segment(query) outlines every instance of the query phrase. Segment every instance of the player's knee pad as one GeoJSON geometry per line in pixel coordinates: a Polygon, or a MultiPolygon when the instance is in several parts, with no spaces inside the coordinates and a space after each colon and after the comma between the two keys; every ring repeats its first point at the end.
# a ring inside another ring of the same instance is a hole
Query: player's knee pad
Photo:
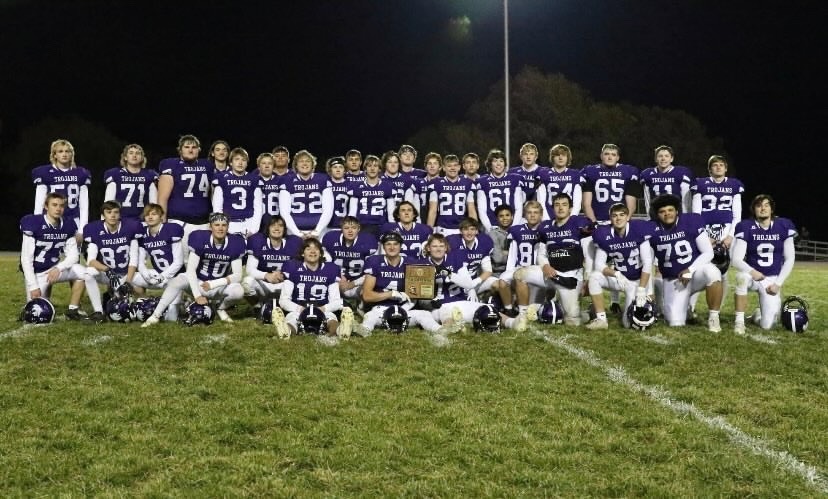
{"type": "Polygon", "coordinates": [[[605,282],[604,276],[599,272],[593,272],[589,277],[588,286],[588,290],[590,295],[595,295],[603,293],[603,282],[605,282]]]}
{"type": "Polygon", "coordinates": [[[745,272],[739,272],[736,277],[736,284],[734,292],[737,295],[743,296],[747,294],[752,278],[750,274],[745,272]]]}
{"type": "Polygon", "coordinates": [[[525,281],[528,267],[520,267],[514,272],[513,279],[519,281],[525,281]]]}
{"type": "Polygon", "coordinates": [[[706,287],[716,282],[722,281],[722,277],[721,272],[718,268],[711,264],[703,266],[701,270],[703,274],[706,287]]]}

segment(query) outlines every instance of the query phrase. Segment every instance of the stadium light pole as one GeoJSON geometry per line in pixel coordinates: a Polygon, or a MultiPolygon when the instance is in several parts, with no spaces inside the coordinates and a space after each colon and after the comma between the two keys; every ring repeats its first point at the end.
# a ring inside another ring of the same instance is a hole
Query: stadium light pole
{"type": "Polygon", "coordinates": [[[504,119],[505,129],[505,152],[507,169],[509,167],[510,155],[510,112],[509,89],[509,59],[508,26],[508,0],[503,0],[504,16],[504,83],[505,121],[504,119]]]}

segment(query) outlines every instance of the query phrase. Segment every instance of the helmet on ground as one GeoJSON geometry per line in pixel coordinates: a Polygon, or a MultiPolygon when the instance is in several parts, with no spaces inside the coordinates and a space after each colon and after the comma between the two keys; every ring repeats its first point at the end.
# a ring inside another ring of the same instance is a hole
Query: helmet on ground
{"type": "Polygon", "coordinates": [[[128,298],[125,297],[121,298],[115,297],[108,301],[105,306],[105,315],[107,319],[112,322],[129,322],[131,319],[131,304],[128,298]]]}
{"type": "Polygon", "coordinates": [[[186,316],[182,321],[185,325],[190,326],[198,324],[210,325],[213,321],[214,315],[213,310],[210,305],[202,305],[192,301],[186,308],[186,316]]]}
{"type": "Polygon", "coordinates": [[[484,303],[489,304],[494,306],[496,310],[500,311],[504,308],[502,299],[496,291],[488,297],[484,303]]]}
{"type": "Polygon", "coordinates": [[[802,333],[807,329],[809,321],[808,314],[808,305],[803,299],[797,296],[791,296],[786,298],[782,305],[781,317],[781,321],[783,325],[787,330],[798,333],[802,333]]]}
{"type": "Polygon", "coordinates": [[[47,324],[53,322],[55,315],[55,311],[54,307],[48,299],[42,297],[30,299],[25,305],[22,312],[21,317],[24,322],[28,324],[47,324]]]}
{"type": "Polygon", "coordinates": [[[130,308],[130,316],[133,321],[145,322],[154,311],[160,301],[158,297],[142,297],[133,302],[130,308]]]}
{"type": "Polygon", "coordinates": [[[317,305],[310,304],[302,310],[299,316],[298,325],[299,334],[311,334],[318,335],[323,333],[326,321],[325,318],[325,314],[317,305]]]}
{"type": "Polygon", "coordinates": [[[720,271],[723,275],[727,272],[730,264],[730,258],[728,250],[720,241],[714,245],[714,254],[712,262],[720,271]]]}
{"type": "Polygon", "coordinates": [[[501,329],[501,320],[500,315],[493,305],[489,304],[482,304],[475,312],[473,318],[473,326],[476,331],[480,332],[499,333],[501,329]]]}
{"type": "Polygon", "coordinates": [[[383,327],[392,332],[397,333],[402,333],[406,331],[409,323],[409,318],[406,310],[399,305],[390,305],[384,310],[382,318],[382,323],[383,327]]]}
{"type": "Polygon", "coordinates": [[[563,309],[553,300],[547,300],[541,307],[538,313],[538,322],[546,324],[559,324],[563,322],[563,309]]]}
{"type": "Polygon", "coordinates": [[[627,317],[631,328],[644,331],[656,323],[657,319],[654,305],[648,299],[643,306],[637,306],[633,303],[627,308],[627,317]]]}
{"type": "Polygon", "coordinates": [[[258,318],[263,324],[272,324],[272,314],[274,307],[278,306],[276,303],[277,299],[269,299],[271,300],[266,300],[262,303],[258,318]]]}

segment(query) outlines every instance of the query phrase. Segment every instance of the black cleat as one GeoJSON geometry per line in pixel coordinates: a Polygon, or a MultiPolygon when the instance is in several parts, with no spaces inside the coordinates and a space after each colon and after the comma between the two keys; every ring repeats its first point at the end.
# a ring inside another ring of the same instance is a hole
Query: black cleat
{"type": "Polygon", "coordinates": [[[85,318],[85,322],[99,324],[104,322],[105,321],[105,317],[103,313],[101,312],[94,312],[94,313],[85,318]]]}
{"type": "Polygon", "coordinates": [[[80,321],[82,318],[81,314],[79,309],[67,309],[64,315],[67,320],[72,321],[80,321]]]}
{"type": "Polygon", "coordinates": [[[609,308],[609,312],[614,315],[620,317],[622,314],[622,309],[619,303],[611,303],[610,307],[609,308]]]}
{"type": "Polygon", "coordinates": [[[516,318],[519,314],[519,310],[514,308],[505,308],[500,312],[510,318],[516,318]]]}

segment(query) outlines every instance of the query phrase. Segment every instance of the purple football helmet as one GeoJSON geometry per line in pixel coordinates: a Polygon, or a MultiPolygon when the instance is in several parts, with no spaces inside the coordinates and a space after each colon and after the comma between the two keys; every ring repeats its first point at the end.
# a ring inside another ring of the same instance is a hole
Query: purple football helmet
{"type": "Polygon", "coordinates": [[[193,302],[186,307],[186,317],[182,320],[183,324],[190,326],[198,324],[210,325],[213,321],[214,315],[213,311],[210,305],[201,305],[195,302],[193,302]]]}
{"type": "Polygon", "coordinates": [[[803,299],[797,296],[791,296],[786,298],[782,305],[781,320],[784,327],[791,332],[800,333],[804,332],[807,328],[809,323],[808,312],[808,305],[803,299]]]}
{"type": "Polygon", "coordinates": [[[55,312],[54,306],[45,298],[41,297],[29,300],[24,307],[21,316],[22,320],[28,324],[46,324],[50,323],[54,320],[55,312]]]}
{"type": "Polygon", "coordinates": [[[473,319],[473,326],[475,331],[493,333],[499,333],[501,329],[501,320],[500,315],[493,305],[489,304],[482,304],[475,312],[473,319]]]}
{"type": "Polygon", "coordinates": [[[159,297],[142,297],[133,302],[130,309],[130,314],[131,320],[142,322],[146,321],[155,310],[159,302],[159,297]]]}
{"type": "Polygon", "coordinates": [[[310,304],[302,310],[299,317],[298,324],[298,330],[299,334],[311,334],[318,335],[323,334],[326,322],[325,318],[325,314],[317,305],[310,304]]]}
{"type": "Polygon", "coordinates": [[[107,302],[105,308],[105,315],[107,319],[112,322],[130,322],[131,318],[131,302],[126,298],[113,298],[107,302]]]}
{"type": "Polygon", "coordinates": [[[553,300],[547,300],[541,307],[538,314],[538,322],[546,324],[559,324],[563,322],[563,309],[553,300]]]}

